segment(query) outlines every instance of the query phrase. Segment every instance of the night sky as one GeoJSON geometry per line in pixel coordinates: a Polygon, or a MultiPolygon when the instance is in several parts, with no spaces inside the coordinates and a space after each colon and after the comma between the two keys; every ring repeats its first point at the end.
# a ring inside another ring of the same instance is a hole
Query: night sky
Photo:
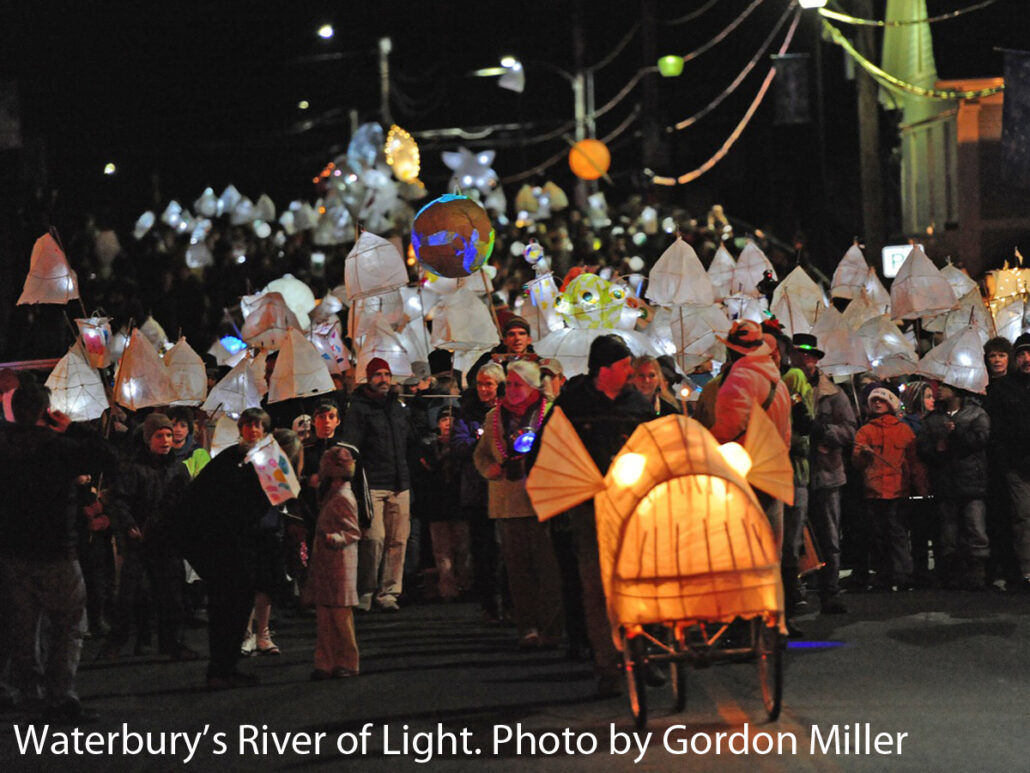
{"type": "MultiPolygon", "coordinates": [[[[529,140],[572,119],[572,95],[568,83],[555,74],[527,66],[527,87],[522,96],[496,87],[494,79],[468,78],[470,70],[495,64],[503,53],[572,69],[571,2],[472,3],[461,0],[410,2],[195,2],[156,3],[6,2],[0,4],[0,80],[18,80],[24,137],[45,164],[46,183],[60,191],[66,214],[90,210],[120,226],[174,197],[189,205],[207,184],[219,191],[230,181],[252,198],[268,191],[281,207],[293,197],[314,198],[310,177],[346,145],[349,133],[348,109],[357,109],[361,121],[378,120],[377,38],[388,34],[393,40],[394,121],[412,131],[518,122],[533,124],[521,135],[529,140]],[[321,41],[314,32],[326,20],[337,29],[333,41],[321,41]],[[118,164],[118,174],[107,179],[100,173],[108,160],[118,164]],[[300,98],[312,103],[307,112],[296,109],[300,98]],[[298,130],[301,120],[313,121],[312,129],[298,130]]],[[[699,216],[716,200],[747,221],[788,231],[809,226],[813,217],[831,217],[841,238],[849,240],[858,216],[854,85],[844,79],[843,53],[826,45],[824,55],[830,173],[842,194],[830,214],[811,201],[814,127],[775,127],[769,98],[730,158],[693,186],[655,192],[642,184],[639,142],[632,129],[613,143],[612,200],[636,191],[684,204],[699,216]]],[[[724,42],[689,64],[682,77],[658,82],[659,123],[665,127],[697,110],[723,89],[751,57],[785,8],[786,0],[767,0],[724,42]]],[[[1020,0],[1002,0],[986,10],[934,26],[936,59],[941,77],[993,76],[1001,73],[1001,58],[994,46],[1023,47],[1027,31],[1020,0]]],[[[733,97],[695,127],[669,136],[670,167],[656,172],[675,175],[700,164],[719,146],[746,110],[768,66],[762,61],[733,97]]],[[[722,0],[691,24],[664,24],[704,4],[655,0],[657,51],[685,53],[704,43],[750,5],[751,0],[722,0]]],[[[587,65],[605,57],[640,16],[640,2],[583,2],[587,65]]],[[[496,168],[503,179],[561,151],[563,139],[511,147],[498,138],[496,168]]],[[[640,34],[597,78],[597,105],[608,101],[644,62],[640,34]]],[[[456,140],[425,150],[423,178],[433,193],[442,192],[449,175],[438,154],[459,144],[456,140]]],[[[619,125],[643,94],[639,89],[598,122],[599,137],[619,125]]],[[[805,18],[791,51],[811,50],[814,18],[805,18]]],[[[932,15],[964,7],[973,0],[929,0],[932,15]]],[[[572,185],[564,161],[540,178],[572,185]]],[[[494,147],[489,137],[475,147],[494,147]]]]}

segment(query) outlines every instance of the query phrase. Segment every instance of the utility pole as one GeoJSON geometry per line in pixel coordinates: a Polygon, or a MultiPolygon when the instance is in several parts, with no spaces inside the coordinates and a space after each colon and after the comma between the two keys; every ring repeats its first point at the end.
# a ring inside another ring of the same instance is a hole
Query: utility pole
{"type": "Polygon", "coordinates": [[[380,100],[380,115],[384,126],[388,127],[393,124],[389,103],[390,93],[389,66],[389,58],[392,48],[392,43],[389,37],[379,38],[379,46],[380,100]]]}
{"type": "MultiPolygon", "coordinates": [[[[878,254],[885,243],[884,199],[879,134],[879,124],[878,85],[862,67],[856,67],[857,106],[860,146],[860,171],[864,233],[867,254],[878,254]]],[[[859,26],[856,31],[855,45],[860,54],[871,61],[878,61],[875,39],[875,29],[868,26],[859,26]]],[[[856,16],[863,18],[874,18],[873,0],[853,0],[852,5],[856,16]]]]}
{"type": "MultiPolygon", "coordinates": [[[[642,80],[642,110],[641,115],[642,137],[642,162],[645,169],[667,168],[669,161],[662,135],[662,129],[659,125],[658,90],[657,77],[647,76],[642,80]]],[[[658,59],[655,12],[655,0],[641,0],[641,24],[642,58],[644,67],[654,66],[658,59]]]]}
{"type": "MultiPolygon", "coordinates": [[[[585,36],[583,24],[583,0],[573,0],[572,9],[572,26],[573,76],[572,85],[574,97],[575,138],[577,141],[587,138],[585,55],[585,36]]],[[[587,181],[577,178],[574,194],[575,206],[582,211],[586,211],[590,189],[587,181]]]]}

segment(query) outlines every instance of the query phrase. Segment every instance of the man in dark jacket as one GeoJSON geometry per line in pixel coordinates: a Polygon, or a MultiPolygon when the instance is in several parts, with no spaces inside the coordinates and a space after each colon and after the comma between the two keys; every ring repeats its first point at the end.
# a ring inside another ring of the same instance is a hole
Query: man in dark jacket
{"type": "Polygon", "coordinates": [[[78,509],[74,484],[78,476],[97,470],[110,474],[115,468],[115,453],[97,433],[72,423],[67,415],[49,408],[49,390],[38,384],[25,384],[15,389],[10,402],[16,423],[4,425],[0,439],[0,458],[7,473],[4,508],[0,508],[0,524],[5,538],[0,542],[0,576],[9,614],[4,623],[11,637],[12,681],[25,701],[39,698],[44,687],[47,704],[43,717],[46,722],[82,722],[96,719],[96,713],[80,707],[74,684],[86,627],[86,590],[76,553],[77,538],[74,525],[78,509]],[[47,646],[39,647],[40,621],[45,612],[49,622],[47,646]],[[47,661],[41,666],[38,660],[41,649],[47,661]]]}
{"type": "Polygon", "coordinates": [[[397,598],[402,592],[405,550],[410,531],[410,478],[406,457],[410,436],[409,424],[405,409],[391,389],[391,373],[388,363],[380,358],[373,358],[366,367],[366,384],[357,390],[347,410],[340,436],[343,442],[357,449],[368,484],[373,505],[371,524],[363,533],[359,549],[358,589],[360,599],[359,609],[369,611],[374,603],[384,611],[399,611],[397,598]]]}
{"type": "Polygon", "coordinates": [[[502,336],[502,342],[481,356],[469,370],[467,378],[469,383],[474,385],[478,369],[488,362],[498,362],[506,369],[508,362],[513,359],[527,357],[534,360],[538,356],[533,352],[532,341],[532,335],[529,324],[523,317],[513,315],[505,321],[501,330],[502,336]]]}
{"type": "MultiPolygon", "coordinates": [[[[606,474],[612,460],[638,425],[654,418],[652,407],[638,390],[625,387],[633,372],[631,352],[619,335],[604,335],[592,341],[588,359],[588,373],[569,380],[555,404],[565,413],[602,475],[606,474]]],[[[599,694],[605,696],[617,694],[621,680],[619,670],[620,658],[612,640],[600,567],[594,507],[592,500],[572,508],[570,515],[583,593],[583,604],[588,636],[593,654],[599,694]]],[[[541,434],[547,431],[545,422],[541,434]]]]}

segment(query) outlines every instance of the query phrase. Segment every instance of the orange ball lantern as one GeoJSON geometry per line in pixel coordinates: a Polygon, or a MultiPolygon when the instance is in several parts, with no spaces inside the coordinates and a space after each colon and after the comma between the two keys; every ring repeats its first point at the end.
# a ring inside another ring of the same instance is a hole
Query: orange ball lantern
{"type": "Polygon", "coordinates": [[[572,171],[579,179],[590,180],[596,180],[603,176],[608,171],[611,161],[610,152],[604,143],[595,139],[584,139],[575,143],[569,152],[569,164],[572,171]]]}
{"type": "Polygon", "coordinates": [[[468,276],[481,268],[492,252],[494,245],[495,233],[486,211],[466,196],[445,195],[429,203],[418,212],[412,224],[411,242],[417,257],[426,270],[439,276],[457,278],[468,276]]]}

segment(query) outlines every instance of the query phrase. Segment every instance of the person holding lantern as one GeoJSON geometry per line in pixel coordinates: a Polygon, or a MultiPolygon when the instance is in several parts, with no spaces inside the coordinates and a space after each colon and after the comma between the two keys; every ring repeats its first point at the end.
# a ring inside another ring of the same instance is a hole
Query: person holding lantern
{"type": "Polygon", "coordinates": [[[561,589],[559,573],[548,526],[538,520],[525,488],[526,456],[533,446],[549,406],[540,391],[540,370],[536,363],[524,359],[509,363],[503,399],[484,417],[484,431],[475,448],[474,461],[477,469],[489,483],[489,517],[500,522],[501,543],[519,636],[518,646],[523,650],[555,645],[562,632],[561,589]]]}

